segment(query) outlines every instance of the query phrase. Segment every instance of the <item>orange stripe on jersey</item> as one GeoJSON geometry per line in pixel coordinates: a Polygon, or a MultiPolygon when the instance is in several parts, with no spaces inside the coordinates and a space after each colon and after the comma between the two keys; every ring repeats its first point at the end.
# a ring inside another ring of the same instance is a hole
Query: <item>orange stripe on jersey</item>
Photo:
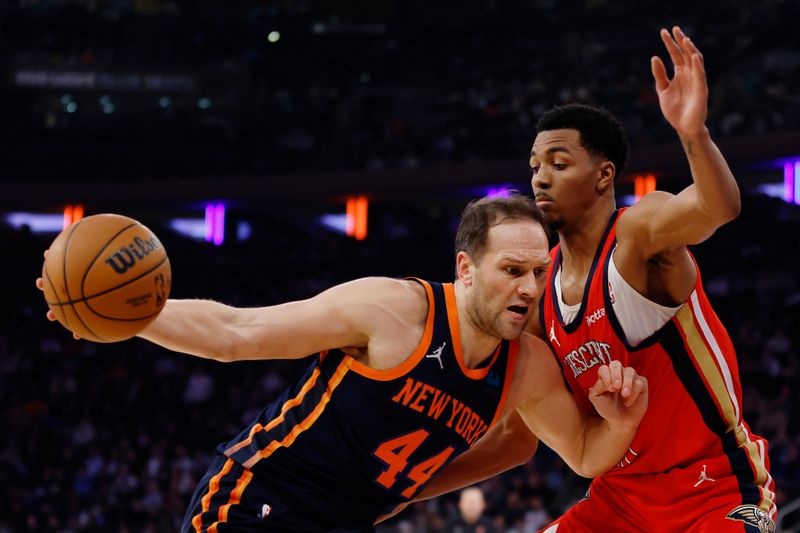
{"type": "Polygon", "coordinates": [[[388,381],[402,376],[406,374],[419,363],[429,349],[433,333],[433,327],[435,315],[435,306],[433,292],[431,286],[422,279],[412,278],[422,284],[425,289],[429,306],[427,318],[422,338],[414,352],[400,365],[390,369],[380,370],[372,368],[352,358],[348,355],[345,357],[352,359],[353,363],[351,369],[355,372],[365,377],[379,381],[388,381]]]}
{"type": "Polygon", "coordinates": [[[295,397],[285,402],[281,409],[279,416],[272,420],[265,427],[260,424],[255,424],[251,429],[247,438],[232,446],[225,450],[224,455],[229,456],[251,443],[255,434],[260,431],[269,431],[284,420],[286,412],[290,409],[300,404],[309,390],[315,385],[320,373],[319,368],[315,368],[309,378],[295,397]]]}
{"type": "Polygon", "coordinates": [[[347,373],[354,361],[352,358],[345,357],[342,361],[332,377],[325,392],[317,405],[305,419],[294,427],[284,439],[280,441],[274,440],[243,463],[244,467],[250,469],[259,461],[270,456],[276,450],[281,447],[288,447],[296,440],[297,436],[312,426],[322,413],[330,400],[332,394],[347,373]]]}
{"type": "Polygon", "coordinates": [[[508,351],[506,373],[503,391],[494,417],[489,426],[489,428],[494,426],[501,416],[504,406],[516,368],[516,363],[520,344],[519,339],[510,340],[508,351]]]}
{"type": "Polygon", "coordinates": [[[217,521],[210,525],[207,530],[208,533],[218,533],[217,527],[219,523],[226,523],[228,520],[228,512],[231,506],[236,505],[240,503],[242,494],[245,489],[253,477],[252,471],[245,469],[244,471],[237,481],[234,489],[231,494],[227,503],[219,508],[217,521]]]}
{"type": "Polygon", "coordinates": [[[444,291],[446,301],[448,321],[454,346],[453,347],[456,359],[463,373],[468,377],[474,379],[483,379],[488,375],[489,371],[497,358],[500,350],[495,351],[489,364],[484,367],[477,369],[469,369],[465,363],[464,359],[460,335],[460,330],[458,318],[458,313],[453,283],[442,284],[444,291]]]}
{"type": "Polygon", "coordinates": [[[202,514],[209,511],[211,498],[219,491],[220,479],[229,473],[235,461],[228,459],[219,473],[212,477],[209,482],[209,491],[203,496],[202,501],[201,512],[194,516],[192,520],[192,524],[197,533],[201,533],[202,523],[202,514]]]}
{"type": "Polygon", "coordinates": [[[739,404],[734,389],[730,370],[722,352],[708,325],[695,290],[691,296],[689,302],[681,308],[675,316],[684,336],[688,353],[711,394],[725,423],[727,432],[734,432],[735,439],[739,447],[745,450],[754,475],[753,481],[758,485],[761,496],[760,508],[769,513],[774,506],[775,495],[770,488],[772,480],[767,470],[763,454],[759,454],[759,444],[752,441],[740,418],[739,404]]]}

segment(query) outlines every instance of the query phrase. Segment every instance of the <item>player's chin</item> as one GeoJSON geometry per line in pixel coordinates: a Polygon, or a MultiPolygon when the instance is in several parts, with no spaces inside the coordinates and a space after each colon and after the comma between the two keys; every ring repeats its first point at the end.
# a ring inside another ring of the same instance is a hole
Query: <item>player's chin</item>
{"type": "Polygon", "coordinates": [[[542,210],[544,215],[545,221],[550,229],[553,231],[557,231],[564,226],[564,220],[562,216],[556,211],[554,207],[550,206],[547,210],[542,210]]]}
{"type": "Polygon", "coordinates": [[[528,321],[529,320],[515,320],[511,321],[508,321],[499,328],[498,328],[501,333],[502,338],[506,340],[511,340],[517,338],[525,331],[528,321]]]}

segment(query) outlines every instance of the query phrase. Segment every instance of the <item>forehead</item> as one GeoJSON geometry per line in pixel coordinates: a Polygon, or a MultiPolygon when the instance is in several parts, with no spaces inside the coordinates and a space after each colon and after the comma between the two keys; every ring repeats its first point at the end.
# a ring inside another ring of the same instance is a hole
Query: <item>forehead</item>
{"type": "Polygon", "coordinates": [[[531,220],[511,219],[490,227],[486,249],[487,254],[499,255],[520,261],[539,260],[549,257],[549,245],[545,231],[541,225],[531,220]]]}
{"type": "Polygon", "coordinates": [[[580,132],[574,129],[557,129],[539,132],[535,138],[531,152],[531,157],[543,157],[548,154],[556,152],[567,152],[575,155],[579,152],[587,152],[585,148],[581,145],[580,132]]]}

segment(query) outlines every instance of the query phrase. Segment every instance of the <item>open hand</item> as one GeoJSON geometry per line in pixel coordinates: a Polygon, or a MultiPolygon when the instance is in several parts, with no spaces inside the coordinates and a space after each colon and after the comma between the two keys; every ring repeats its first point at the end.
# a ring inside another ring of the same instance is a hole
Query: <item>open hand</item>
{"type": "Polygon", "coordinates": [[[708,108],[708,87],[704,65],[703,56],[692,41],[679,27],[674,26],[671,34],[665,29],[661,29],[660,34],[673,64],[674,74],[670,81],[664,63],[658,56],[651,57],[651,67],[662,112],[666,119],[682,138],[692,137],[704,131],[708,108]]]}
{"type": "Polygon", "coordinates": [[[626,427],[637,427],[647,409],[648,401],[648,386],[647,379],[639,374],[631,367],[623,367],[619,361],[613,361],[608,365],[599,366],[597,382],[589,389],[589,398],[600,416],[611,424],[626,427]]]}

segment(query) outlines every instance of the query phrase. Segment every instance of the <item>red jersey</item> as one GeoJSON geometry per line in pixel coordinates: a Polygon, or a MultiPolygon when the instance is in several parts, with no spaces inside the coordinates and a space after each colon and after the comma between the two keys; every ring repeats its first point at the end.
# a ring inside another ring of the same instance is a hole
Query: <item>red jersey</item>
{"type": "MultiPolygon", "coordinates": [[[[551,252],[552,261],[548,271],[548,287],[541,303],[540,316],[543,330],[562,367],[562,374],[582,408],[593,410],[587,395],[589,388],[597,381],[597,367],[616,359],[649,379],[649,406],[629,451],[617,466],[602,477],[610,484],[616,476],[639,476],[643,483],[652,483],[658,479],[648,474],[659,474],[717,459],[730,466],[730,474],[737,478],[742,501],[774,516],[774,483],[767,470],[768,460],[765,440],[751,433],[742,418],[742,394],[735,352],[729,336],[710,304],[702,286],[699,270],[693,292],[671,320],[635,347],[629,346],[613,308],[614,296],[608,281],[609,262],[616,243],[616,222],[620,211],[616,211],[610,220],[591,267],[579,311],[569,324],[563,322],[555,288],[555,275],[561,265],[560,247],[556,246],[551,252]]],[[[635,478],[626,477],[626,485],[635,478]]]]}

